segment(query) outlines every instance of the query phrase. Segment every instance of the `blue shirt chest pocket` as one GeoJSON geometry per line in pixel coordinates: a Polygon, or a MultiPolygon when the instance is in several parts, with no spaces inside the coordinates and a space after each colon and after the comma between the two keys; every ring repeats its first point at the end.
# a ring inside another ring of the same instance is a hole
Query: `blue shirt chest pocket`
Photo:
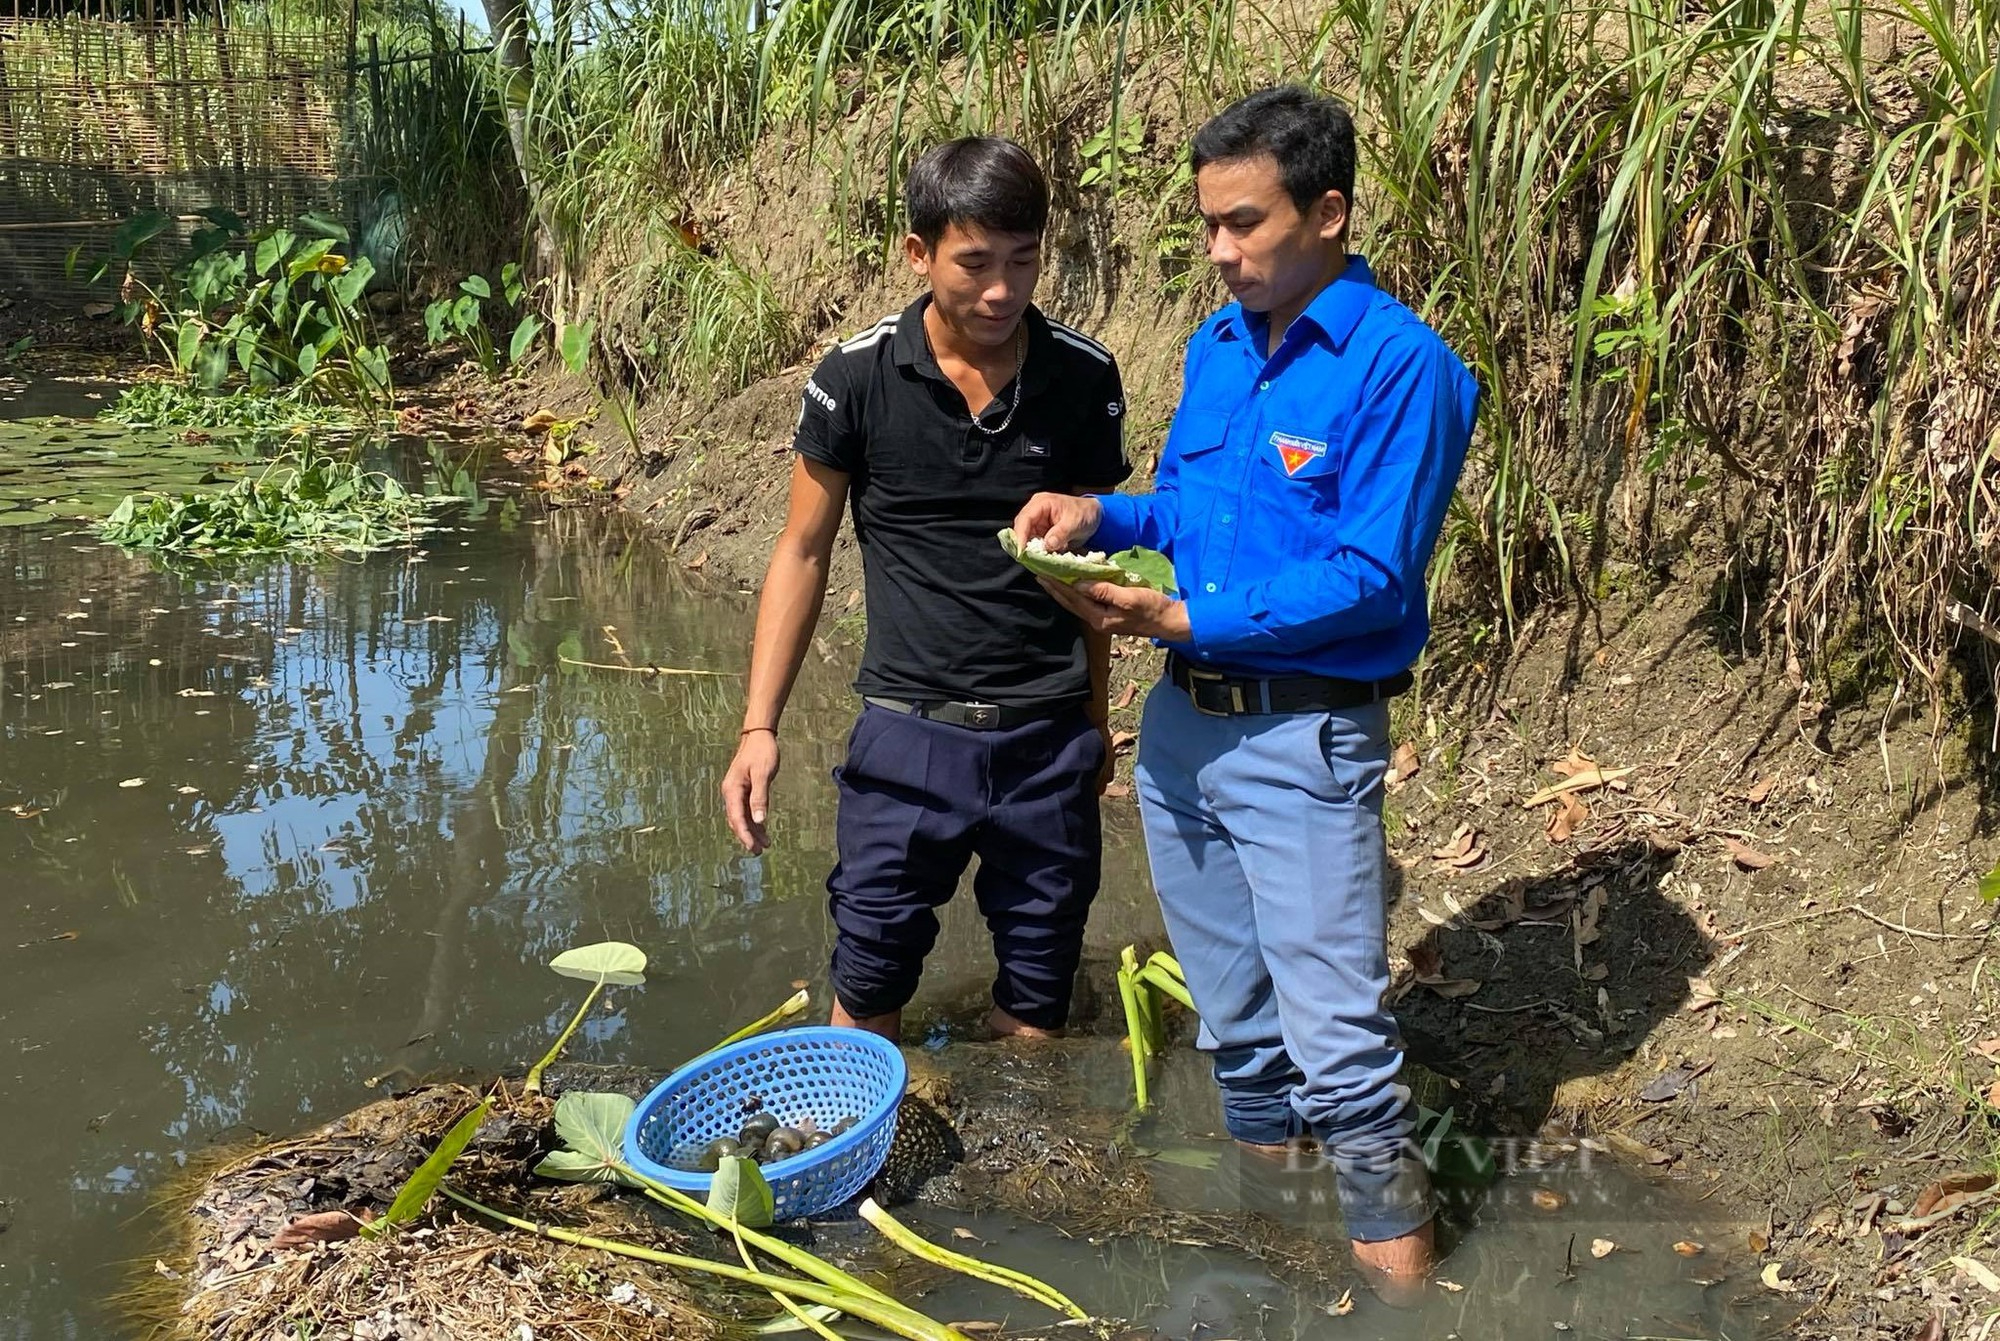
{"type": "Polygon", "coordinates": [[[1328,517],[1338,512],[1342,437],[1338,428],[1316,423],[1300,429],[1264,428],[1252,450],[1258,465],[1258,493],[1272,502],[1282,512],[1295,508],[1328,517]]]}

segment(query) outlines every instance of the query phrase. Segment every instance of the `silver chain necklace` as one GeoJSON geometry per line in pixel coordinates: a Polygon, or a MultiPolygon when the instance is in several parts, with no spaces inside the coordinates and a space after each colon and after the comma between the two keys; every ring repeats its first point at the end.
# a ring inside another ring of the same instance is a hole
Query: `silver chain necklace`
{"type": "MultiPolygon", "coordinates": [[[[1023,391],[1023,376],[1027,338],[1025,319],[1017,330],[1017,356],[1012,400],[1007,413],[998,426],[988,429],[980,419],[983,412],[973,413],[971,418],[972,428],[990,438],[996,438],[1007,431],[1020,407],[1023,391]]],[[[937,360],[926,326],[924,330],[926,348],[935,364],[937,360]]]]}

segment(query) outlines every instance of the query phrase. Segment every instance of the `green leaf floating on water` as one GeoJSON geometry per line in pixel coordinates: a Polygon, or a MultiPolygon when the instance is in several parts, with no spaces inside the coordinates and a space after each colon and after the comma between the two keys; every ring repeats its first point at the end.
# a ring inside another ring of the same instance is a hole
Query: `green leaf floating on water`
{"type": "Polygon", "coordinates": [[[1052,552],[1024,545],[1010,526],[1000,531],[997,538],[1008,555],[1033,572],[1060,582],[1099,581],[1126,586],[1141,586],[1164,592],[1174,591],[1175,583],[1171,560],[1157,551],[1135,547],[1115,554],[1052,552]]]}
{"type": "Polygon", "coordinates": [[[634,986],[643,984],[647,958],[642,950],[624,942],[603,942],[566,950],[550,961],[549,967],[560,975],[590,982],[600,982],[622,986],[634,986]]]}
{"type": "Polygon", "coordinates": [[[442,1183],[452,1165],[472,1139],[493,1105],[490,1098],[483,1101],[463,1117],[445,1134],[434,1151],[408,1179],[387,1211],[382,1217],[364,1226],[362,1232],[371,1237],[379,1236],[402,1224],[418,1217],[442,1183]]]}
{"type": "Polygon", "coordinates": [[[706,1204],[710,1210],[747,1228],[763,1228],[772,1225],[775,1212],[774,1194],[755,1161],[739,1156],[723,1156],[713,1177],[706,1204]]]}
{"type": "Polygon", "coordinates": [[[634,1100],[622,1094],[573,1092],[560,1096],[555,1107],[555,1128],[565,1147],[549,1153],[535,1168],[536,1175],[562,1181],[631,1183],[623,1171],[623,1131],[635,1108],[634,1100]]]}

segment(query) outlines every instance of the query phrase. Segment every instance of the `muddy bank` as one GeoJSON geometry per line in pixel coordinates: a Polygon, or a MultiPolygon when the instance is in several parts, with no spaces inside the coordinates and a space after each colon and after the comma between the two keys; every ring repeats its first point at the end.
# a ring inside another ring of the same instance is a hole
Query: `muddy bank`
{"type": "MultiPolygon", "coordinates": [[[[176,1204],[176,1242],[128,1297],[132,1311],[169,1335],[218,1341],[289,1337],[308,1324],[320,1335],[403,1341],[552,1334],[597,1337],[705,1337],[773,1315],[770,1299],[651,1264],[505,1230],[438,1196],[422,1219],[380,1239],[360,1234],[360,1226],[381,1216],[446,1131],[478,1103],[480,1091],[446,1082],[381,1100],[311,1132],[240,1153],[190,1185],[176,1204]]],[[[918,1205],[966,1214],[1017,1213],[1070,1233],[1194,1235],[1263,1260],[1301,1285],[1324,1290],[1339,1280],[1338,1256],[1256,1217],[1176,1214],[1154,1200],[1144,1162],[1130,1153],[1130,1117],[1114,1107],[1094,1107],[1081,1087],[1123,1074],[1114,1042],[1082,1039],[1033,1050],[964,1045],[918,1059],[892,1154],[868,1192],[886,1206],[918,1205]]],[[[560,1184],[533,1177],[532,1167],[560,1142],[552,1123],[556,1099],[571,1090],[642,1096],[658,1078],[650,1069],[563,1064],[549,1071],[546,1095],[528,1095],[502,1080],[496,1105],[452,1170],[449,1183],[472,1198],[528,1220],[670,1252],[734,1262],[732,1243],[606,1184],[560,1184]]],[[[938,1269],[896,1251],[850,1215],[779,1226],[775,1232],[900,1297],[916,1298],[938,1278],[938,1269]]],[[[1023,1318],[1009,1332],[1033,1332],[1034,1318],[1023,1318]]]]}

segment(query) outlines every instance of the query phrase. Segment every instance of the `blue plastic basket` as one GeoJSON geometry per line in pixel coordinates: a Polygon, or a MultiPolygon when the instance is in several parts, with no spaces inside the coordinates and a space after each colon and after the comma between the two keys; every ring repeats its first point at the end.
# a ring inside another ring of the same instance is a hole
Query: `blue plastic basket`
{"type": "Polygon", "coordinates": [[[673,1188],[704,1198],[712,1177],[699,1169],[700,1154],[716,1139],[736,1136],[746,1118],[743,1101],[748,1094],[761,1096],[761,1107],[791,1126],[808,1119],[825,1131],[850,1114],[858,1119],[854,1127],[822,1145],[761,1167],[773,1191],[778,1220],[826,1214],[857,1196],[886,1161],[894,1138],[897,1110],[907,1082],[907,1065],[895,1044],[862,1030],[812,1025],[756,1036],[700,1057],[671,1074],[638,1105],[624,1132],[624,1158],[636,1170],[673,1188]]]}

